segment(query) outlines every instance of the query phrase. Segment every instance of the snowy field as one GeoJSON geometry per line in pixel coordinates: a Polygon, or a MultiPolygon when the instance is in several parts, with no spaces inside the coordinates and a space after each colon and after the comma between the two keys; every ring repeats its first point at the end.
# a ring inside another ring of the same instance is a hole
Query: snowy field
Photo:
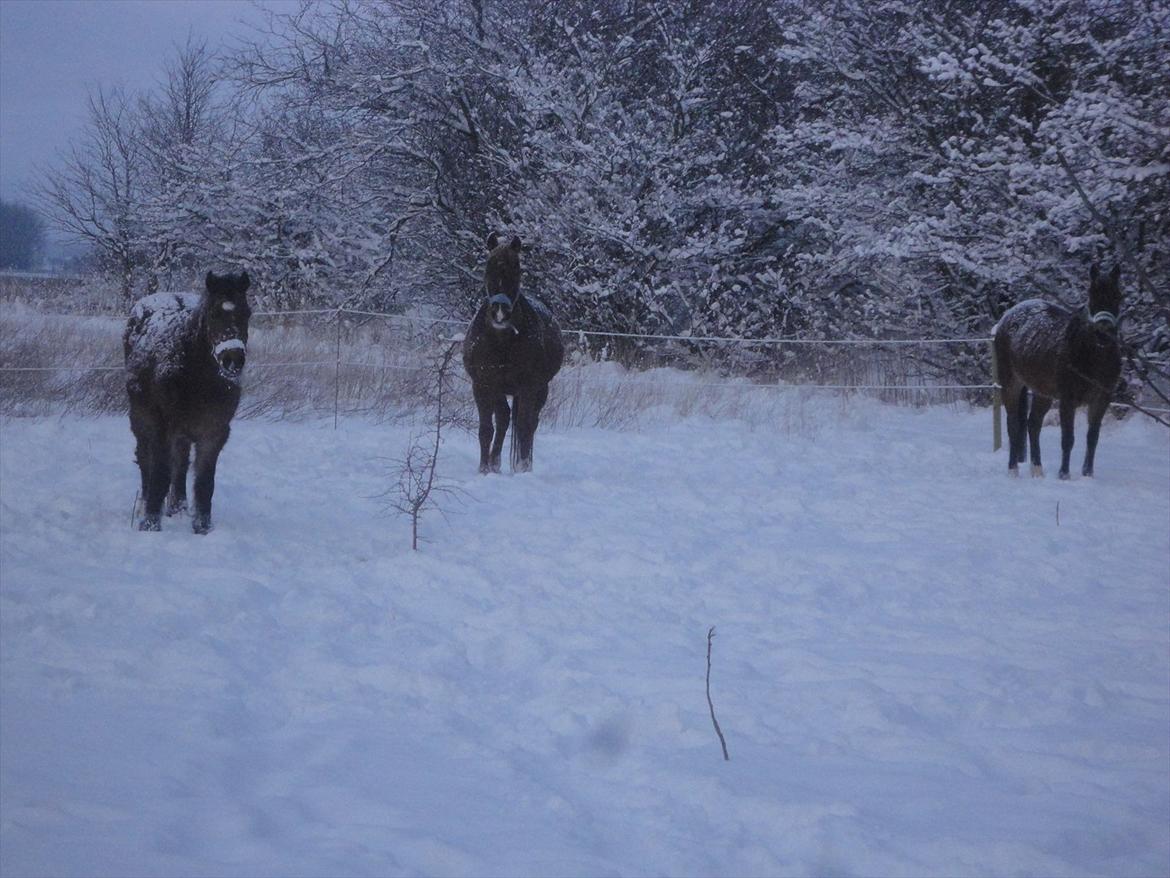
{"type": "MultiPolygon", "coordinates": [[[[1008,479],[1005,452],[991,454],[987,411],[915,410],[824,400],[783,430],[696,417],[663,420],[634,431],[567,428],[539,433],[534,474],[478,477],[474,438],[452,433],[441,468],[467,495],[423,521],[427,544],[412,554],[407,523],[384,510],[389,459],[401,454],[409,429],[363,422],[239,422],[221,461],[212,535],[196,538],[186,520],[168,519],[159,535],[128,527],[137,476],[124,418],[6,419],[0,427],[0,686],[0,872],[16,875],[1160,875],[1170,873],[1170,443],[1165,430],[1136,420],[1104,426],[1094,480],[1008,479]],[[715,624],[712,695],[732,760],[723,762],[704,696],[706,629],[715,624]]],[[[1059,429],[1048,427],[1043,439],[1050,471],[1058,464],[1059,429]]]]}

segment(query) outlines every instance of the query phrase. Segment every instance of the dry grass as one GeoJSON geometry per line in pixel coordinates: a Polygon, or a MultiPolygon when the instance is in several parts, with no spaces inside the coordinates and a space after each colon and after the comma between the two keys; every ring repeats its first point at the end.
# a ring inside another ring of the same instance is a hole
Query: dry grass
{"type": "MultiPolygon", "coordinates": [[[[732,419],[771,429],[803,433],[815,430],[825,405],[809,406],[808,400],[830,394],[847,406],[848,392],[807,390],[787,384],[897,384],[911,387],[938,381],[938,364],[924,364],[901,349],[802,347],[724,359],[710,352],[698,369],[658,368],[635,371],[611,362],[595,362],[571,335],[565,366],[553,384],[541,422],[547,426],[630,429],[683,416],[732,419]],[[728,362],[741,359],[747,377],[728,377],[728,362]]],[[[339,326],[335,314],[256,316],[252,320],[245,393],[240,418],[314,418],[357,415],[377,420],[413,420],[426,396],[428,362],[456,327],[415,324],[396,318],[343,315],[339,326]]],[[[37,416],[69,412],[94,414],[126,411],[119,317],[51,314],[9,299],[0,310],[0,370],[0,415],[37,416]],[[49,366],[48,371],[6,371],[49,366]]],[[[920,388],[869,393],[895,403],[916,405],[983,401],[969,391],[925,390],[920,388]]],[[[468,382],[459,369],[453,408],[455,425],[472,428],[475,413],[468,382]]],[[[662,361],[680,360],[678,343],[663,344],[662,361]]]]}

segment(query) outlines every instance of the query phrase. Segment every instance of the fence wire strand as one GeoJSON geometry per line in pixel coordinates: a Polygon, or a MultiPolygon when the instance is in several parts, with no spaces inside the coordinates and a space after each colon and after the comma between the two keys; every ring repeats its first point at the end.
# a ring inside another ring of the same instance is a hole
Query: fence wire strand
{"type": "MultiPolygon", "coordinates": [[[[849,346],[891,347],[966,344],[989,344],[992,338],[984,336],[943,338],[879,339],[868,338],[820,339],[773,337],[755,338],[636,333],[570,328],[560,330],[564,336],[612,338],[704,344],[785,345],[818,347],[849,346]]],[[[889,391],[994,390],[1000,386],[994,383],[963,384],[844,384],[672,381],[624,377],[614,380],[587,378],[577,375],[572,379],[583,384],[604,385],[625,384],[736,389],[741,390],[828,390],[889,391]]],[[[347,315],[377,318],[391,323],[434,326],[445,325],[465,327],[468,321],[451,318],[424,317],[348,308],[327,309],[259,310],[252,312],[255,317],[332,316],[338,319],[347,315]]],[[[426,370],[427,366],[375,363],[361,361],[315,360],[311,361],[261,362],[248,363],[254,369],[340,366],[388,371],[418,372],[426,370]]],[[[72,365],[62,364],[37,366],[0,366],[0,373],[73,372],[124,371],[124,365],[72,365]]],[[[38,314],[38,318],[91,320],[96,319],[121,319],[110,315],[38,314]]],[[[1131,404],[1111,403],[1114,408],[1135,409],[1131,404]]],[[[1153,413],[1170,414],[1170,409],[1145,409],[1153,413]]]]}

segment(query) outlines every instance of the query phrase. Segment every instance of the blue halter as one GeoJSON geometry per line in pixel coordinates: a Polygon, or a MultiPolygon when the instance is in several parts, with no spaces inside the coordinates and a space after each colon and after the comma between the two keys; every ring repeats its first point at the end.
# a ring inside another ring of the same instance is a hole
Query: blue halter
{"type": "Polygon", "coordinates": [[[488,299],[490,304],[497,304],[506,305],[509,309],[514,308],[514,302],[508,295],[500,293],[492,296],[488,299]]]}

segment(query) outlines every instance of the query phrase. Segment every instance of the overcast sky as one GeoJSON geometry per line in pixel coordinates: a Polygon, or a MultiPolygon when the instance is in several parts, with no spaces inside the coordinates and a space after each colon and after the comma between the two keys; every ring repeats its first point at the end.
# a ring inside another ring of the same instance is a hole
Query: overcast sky
{"type": "MultiPolygon", "coordinates": [[[[246,24],[262,21],[261,9],[246,0],[0,0],[0,196],[24,200],[22,189],[34,179],[37,165],[47,163],[66,149],[84,121],[87,90],[94,87],[120,85],[132,91],[146,88],[158,80],[167,54],[190,33],[215,49],[248,30],[246,24]]],[[[297,0],[264,0],[263,6],[295,7],[297,0]]]]}

